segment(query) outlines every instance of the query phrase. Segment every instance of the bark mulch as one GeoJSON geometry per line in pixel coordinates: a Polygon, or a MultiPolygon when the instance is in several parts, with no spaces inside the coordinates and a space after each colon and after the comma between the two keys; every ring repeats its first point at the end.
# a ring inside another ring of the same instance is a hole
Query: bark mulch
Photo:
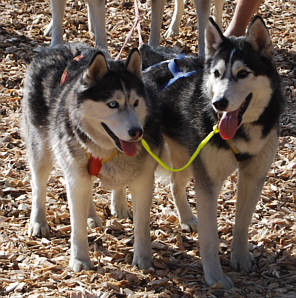
{"type": "MultiPolygon", "coordinates": [[[[27,233],[30,211],[30,178],[25,159],[25,148],[19,132],[20,101],[23,95],[23,81],[25,71],[36,47],[50,44],[50,37],[44,37],[44,31],[51,18],[49,1],[15,0],[11,1],[0,1],[1,20],[0,27],[0,139],[0,296],[15,297],[214,297],[296,297],[296,115],[296,21],[296,1],[270,0],[264,1],[259,11],[270,30],[275,49],[275,61],[282,77],[284,93],[287,98],[287,107],[281,121],[281,133],[279,149],[275,160],[270,170],[250,228],[249,242],[255,261],[252,272],[245,275],[232,271],[230,267],[230,248],[235,209],[237,177],[235,173],[225,182],[218,201],[218,224],[221,241],[220,252],[223,269],[234,281],[235,287],[229,291],[217,288],[210,288],[205,284],[198,247],[198,235],[181,232],[169,187],[156,180],[151,217],[151,236],[153,244],[154,270],[143,271],[131,266],[133,247],[133,225],[130,219],[120,220],[111,216],[109,205],[109,193],[100,189],[96,183],[93,197],[96,204],[98,213],[104,223],[104,227],[89,230],[90,253],[96,270],[74,273],[68,269],[70,230],[69,215],[61,171],[55,170],[49,182],[48,195],[48,218],[52,235],[50,239],[29,238],[27,233]]],[[[106,1],[106,24],[110,54],[115,58],[134,20],[133,5],[131,1],[106,1]]],[[[94,46],[94,42],[87,29],[87,13],[84,1],[69,1],[66,5],[64,38],[68,41],[82,41],[94,46]]],[[[185,12],[178,37],[163,39],[161,45],[166,46],[177,45],[191,52],[197,52],[197,37],[196,14],[191,1],[185,1],[185,12]]],[[[150,1],[142,0],[140,6],[142,33],[145,42],[148,38],[150,19],[150,1]]],[[[229,23],[235,6],[234,1],[226,1],[224,7],[224,28],[229,23]]],[[[165,9],[162,37],[171,19],[173,2],[169,1],[165,9]]],[[[191,182],[187,187],[188,199],[195,213],[195,199],[191,182]]],[[[136,32],[128,44],[127,49],[138,45],[136,32]]]]}

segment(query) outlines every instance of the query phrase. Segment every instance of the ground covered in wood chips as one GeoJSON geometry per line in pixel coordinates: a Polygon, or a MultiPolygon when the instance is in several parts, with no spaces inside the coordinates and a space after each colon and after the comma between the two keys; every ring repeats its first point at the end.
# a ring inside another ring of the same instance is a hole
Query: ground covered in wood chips
{"type": "MultiPolygon", "coordinates": [[[[223,269],[233,279],[235,287],[228,292],[216,287],[210,288],[205,284],[198,247],[198,234],[189,234],[181,231],[170,192],[168,187],[156,181],[151,217],[151,236],[153,244],[154,270],[141,271],[131,265],[133,250],[133,226],[131,220],[119,220],[111,216],[109,206],[109,193],[96,187],[93,197],[96,203],[97,211],[104,223],[104,228],[89,229],[90,254],[95,266],[95,271],[74,273],[68,269],[70,229],[70,223],[65,190],[61,173],[55,169],[49,182],[48,195],[48,218],[52,234],[50,239],[35,239],[27,236],[30,208],[30,176],[26,165],[24,144],[20,136],[18,124],[20,113],[24,73],[36,47],[49,44],[51,37],[44,37],[44,31],[51,18],[49,1],[15,1],[0,1],[1,20],[0,27],[0,167],[0,296],[17,297],[45,297],[49,296],[94,297],[281,297],[296,297],[296,115],[296,72],[295,68],[296,54],[296,1],[268,0],[259,9],[269,28],[275,48],[275,61],[282,77],[284,93],[288,103],[281,122],[281,134],[279,150],[268,176],[250,228],[249,242],[255,261],[251,274],[242,275],[230,269],[230,247],[234,217],[236,196],[235,191],[236,175],[234,174],[226,181],[218,201],[218,224],[221,241],[220,252],[223,269]]],[[[108,42],[111,55],[116,56],[134,20],[133,1],[112,1],[106,3],[108,42]]],[[[69,1],[66,8],[65,21],[65,39],[69,41],[82,41],[95,45],[87,30],[87,13],[84,1],[69,1]]],[[[190,52],[198,52],[195,10],[191,1],[185,1],[186,10],[178,37],[161,41],[164,46],[178,45],[190,52]]],[[[150,1],[141,0],[140,7],[142,34],[145,42],[148,38],[150,19],[150,1]]],[[[223,25],[228,24],[233,13],[234,1],[225,1],[223,25]]],[[[163,37],[172,16],[172,0],[166,6],[162,33],[163,37]]],[[[194,188],[189,184],[187,191],[191,206],[195,210],[194,188]]],[[[128,48],[138,45],[136,32],[128,43],[128,48]]]]}

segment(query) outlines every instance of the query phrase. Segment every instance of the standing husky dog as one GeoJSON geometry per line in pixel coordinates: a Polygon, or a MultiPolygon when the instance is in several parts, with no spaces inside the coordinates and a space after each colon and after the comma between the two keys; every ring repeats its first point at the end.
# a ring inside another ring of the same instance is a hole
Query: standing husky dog
{"type": "Polygon", "coordinates": [[[112,189],[121,189],[128,185],[132,195],[133,203],[135,230],[134,255],[133,263],[144,269],[150,266],[152,261],[149,227],[150,208],[153,188],[155,164],[138,143],[144,133],[145,138],[149,139],[156,151],[160,152],[161,140],[158,128],[152,123],[148,104],[146,100],[144,86],[141,80],[141,57],[138,50],[133,50],[125,63],[121,62],[107,61],[103,52],[83,45],[66,45],[42,51],[32,62],[26,75],[23,105],[22,125],[27,148],[29,165],[32,175],[32,209],[28,234],[35,236],[48,236],[49,228],[46,220],[45,209],[46,183],[55,158],[63,171],[65,178],[70,211],[72,231],[71,236],[71,256],[70,265],[74,271],[91,268],[91,262],[89,257],[86,225],[88,216],[93,222],[99,224],[93,204],[90,200],[92,181],[89,171],[96,170],[103,185],[112,189]],[[110,159],[104,163],[99,164],[101,159],[110,159]],[[88,154],[92,156],[89,161],[88,154]]]}
{"type": "MultiPolygon", "coordinates": [[[[196,183],[197,206],[199,219],[198,226],[200,249],[206,282],[210,285],[218,283],[225,288],[232,288],[232,281],[223,273],[218,255],[217,218],[217,197],[224,180],[238,167],[239,175],[236,219],[232,243],[231,264],[233,268],[248,273],[252,266],[252,257],[248,250],[248,228],[268,170],[273,160],[278,144],[279,117],[284,101],[281,91],[279,74],[272,62],[272,42],[262,19],[257,15],[250,24],[246,36],[241,38],[225,37],[212,19],[206,30],[206,62],[203,70],[197,58],[176,59],[174,63],[185,73],[196,69],[196,73],[184,78],[180,78],[160,92],[159,88],[173,77],[166,63],[159,64],[146,70],[143,76],[151,97],[155,102],[161,121],[161,129],[169,146],[173,166],[177,168],[184,165],[204,137],[209,133],[220,117],[219,132],[201,152],[189,171],[173,174],[172,184],[174,196],[184,196],[184,186],[193,172],[196,183]]],[[[142,57],[149,62],[154,52],[143,46],[142,57]]],[[[170,65],[170,70],[178,67],[170,65]]]]}

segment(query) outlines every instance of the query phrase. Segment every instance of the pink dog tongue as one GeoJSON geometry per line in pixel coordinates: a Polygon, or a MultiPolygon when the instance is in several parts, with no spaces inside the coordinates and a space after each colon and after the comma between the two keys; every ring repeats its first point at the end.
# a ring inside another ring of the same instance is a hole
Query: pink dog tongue
{"type": "Polygon", "coordinates": [[[126,155],[130,156],[134,156],[136,154],[137,148],[137,143],[135,142],[128,142],[121,140],[120,139],[120,144],[123,151],[126,155]]]}
{"type": "Polygon", "coordinates": [[[238,116],[239,110],[232,112],[224,112],[221,119],[220,118],[219,127],[218,125],[220,136],[224,139],[231,139],[234,137],[237,130],[238,122],[238,116]]]}

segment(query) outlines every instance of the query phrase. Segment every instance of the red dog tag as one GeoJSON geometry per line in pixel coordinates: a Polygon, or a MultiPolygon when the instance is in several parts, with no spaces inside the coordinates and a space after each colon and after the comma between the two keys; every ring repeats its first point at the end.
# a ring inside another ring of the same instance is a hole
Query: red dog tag
{"type": "Polygon", "coordinates": [[[99,158],[95,158],[91,156],[89,160],[88,166],[88,170],[89,174],[94,176],[98,176],[99,173],[101,169],[102,165],[102,160],[99,158]]]}

